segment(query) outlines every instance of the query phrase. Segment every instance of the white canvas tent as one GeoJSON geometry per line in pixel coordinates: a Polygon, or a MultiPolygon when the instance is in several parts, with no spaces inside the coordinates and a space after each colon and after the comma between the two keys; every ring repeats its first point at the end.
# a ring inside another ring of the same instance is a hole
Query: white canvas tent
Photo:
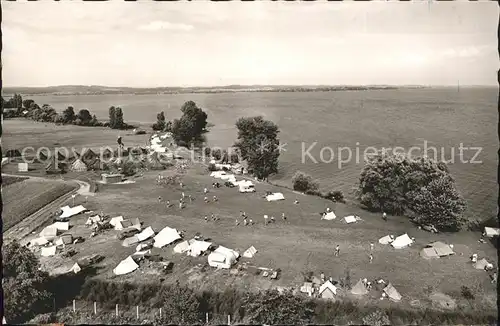
{"type": "Polygon", "coordinates": [[[409,236],[406,233],[396,238],[391,244],[395,249],[402,249],[407,247],[411,245],[413,242],[409,236]]]}
{"type": "Polygon", "coordinates": [[[220,179],[223,175],[224,176],[228,174],[224,171],[214,171],[212,172],[211,172],[210,176],[216,178],[220,179]]]}
{"type": "Polygon", "coordinates": [[[213,267],[229,269],[235,262],[239,256],[239,253],[231,249],[226,248],[220,245],[217,249],[208,256],[208,261],[209,265],[213,267]]]}
{"type": "Polygon", "coordinates": [[[327,213],[323,216],[324,221],[325,220],[332,220],[336,219],[336,216],[334,212],[332,211],[327,213]]]}
{"type": "Polygon", "coordinates": [[[491,237],[499,236],[500,234],[500,228],[496,228],[486,227],[484,229],[484,233],[486,237],[493,238],[491,237]]]}
{"type": "Polygon", "coordinates": [[[239,182],[237,182],[239,188],[239,192],[241,193],[256,192],[254,184],[251,181],[243,180],[239,182]]]}
{"type": "Polygon", "coordinates": [[[71,234],[65,234],[67,235],[63,235],[56,240],[54,244],[57,246],[64,246],[73,242],[73,238],[71,234]]]}
{"type": "Polygon", "coordinates": [[[2,157],[1,166],[3,166],[9,162],[9,158],[8,157],[4,157],[3,159],[2,157]]]}
{"type": "Polygon", "coordinates": [[[382,244],[389,244],[394,241],[392,237],[393,236],[387,235],[383,237],[378,240],[379,243],[382,244]]]}
{"type": "Polygon", "coordinates": [[[190,247],[190,243],[188,241],[184,241],[179,243],[173,248],[173,251],[176,253],[183,253],[188,251],[190,247]]]}
{"type": "Polygon", "coordinates": [[[140,242],[137,236],[138,235],[134,235],[134,236],[124,239],[122,243],[122,246],[127,247],[134,245],[139,242],[140,242]]]}
{"type": "Polygon", "coordinates": [[[142,233],[137,234],[137,237],[139,241],[144,241],[155,235],[155,234],[154,230],[150,227],[148,227],[141,232],[142,233]]]}
{"type": "Polygon", "coordinates": [[[18,172],[28,172],[28,163],[18,163],[18,172]]]}
{"type": "Polygon", "coordinates": [[[252,246],[246,250],[243,254],[243,257],[248,258],[253,258],[254,256],[257,252],[257,251],[254,246],[252,246]]]}
{"type": "Polygon", "coordinates": [[[284,200],[285,198],[283,194],[281,193],[274,193],[266,196],[267,201],[275,201],[284,200]]]}
{"type": "Polygon", "coordinates": [[[318,293],[318,295],[322,297],[323,298],[333,298],[337,293],[337,288],[328,280],[320,286],[318,293]]]}
{"type": "Polygon", "coordinates": [[[41,231],[39,235],[42,237],[46,238],[47,240],[51,240],[55,238],[57,235],[57,228],[51,225],[46,227],[41,231]]]}
{"type": "Polygon", "coordinates": [[[69,206],[62,207],[63,212],[60,217],[61,218],[68,218],[81,213],[87,210],[86,208],[81,205],[70,208],[69,207],[69,206]]]}
{"type": "Polygon", "coordinates": [[[439,258],[439,256],[434,248],[430,247],[431,248],[423,248],[420,253],[420,255],[421,257],[426,259],[439,258]]]}
{"type": "Polygon", "coordinates": [[[119,216],[111,218],[111,219],[109,223],[114,227],[116,227],[117,223],[123,221],[123,216],[119,216]]]}
{"type": "Polygon", "coordinates": [[[201,255],[203,252],[207,251],[212,244],[211,242],[207,242],[203,241],[193,240],[190,245],[189,248],[189,255],[193,257],[197,257],[201,255]]]}
{"type": "Polygon", "coordinates": [[[90,216],[87,220],[86,225],[91,225],[93,224],[101,221],[101,219],[99,215],[94,215],[96,216],[90,216]]]}
{"type": "Polygon", "coordinates": [[[71,168],[72,171],[81,172],[87,171],[87,166],[82,160],[78,158],[72,163],[71,168]]]}
{"type": "Polygon", "coordinates": [[[46,237],[41,236],[41,237],[33,239],[28,243],[32,246],[42,246],[48,243],[50,241],[45,238],[46,237]]]}
{"type": "Polygon", "coordinates": [[[139,252],[150,247],[150,245],[145,243],[143,244],[138,244],[136,248],[136,252],[139,252]]]}
{"type": "Polygon", "coordinates": [[[474,264],[474,268],[477,269],[485,269],[485,267],[490,263],[484,258],[482,258],[482,259],[478,261],[474,264]]]}
{"type": "Polygon", "coordinates": [[[368,291],[365,285],[360,278],[359,280],[356,284],[351,290],[351,293],[355,295],[365,295],[369,292],[368,291]]]}
{"type": "MultiPolygon", "coordinates": [[[[439,241],[431,243],[424,249],[430,249],[433,250],[438,257],[442,257],[450,255],[453,255],[454,253],[452,249],[449,245],[439,241]]],[[[429,250],[426,250],[424,254],[429,254],[429,250]]],[[[432,253],[431,255],[430,253],[430,257],[433,257],[432,253]]],[[[421,253],[424,253],[423,249],[421,253]]]]}
{"type": "Polygon", "coordinates": [[[62,222],[58,221],[49,226],[55,228],[59,231],[68,231],[69,229],[69,222],[62,222]]]}
{"type": "Polygon", "coordinates": [[[54,256],[56,253],[57,248],[54,244],[54,246],[48,247],[42,247],[41,252],[41,256],[47,257],[54,256]]]}
{"type": "Polygon", "coordinates": [[[132,258],[133,257],[129,256],[124,260],[122,261],[113,269],[113,273],[116,275],[122,275],[130,273],[134,271],[139,267],[136,263],[132,258]]]}
{"type": "Polygon", "coordinates": [[[168,227],[166,227],[160,231],[154,238],[154,244],[153,246],[157,248],[161,248],[166,245],[170,244],[179,239],[181,239],[181,237],[177,231],[178,230],[168,227]]]}
{"type": "Polygon", "coordinates": [[[383,291],[386,293],[390,300],[396,301],[396,302],[400,301],[402,297],[401,296],[391,283],[389,283],[384,289],[383,291]]]}
{"type": "Polygon", "coordinates": [[[356,217],[352,215],[344,217],[344,221],[348,224],[357,222],[356,221],[356,217]]]}
{"type": "Polygon", "coordinates": [[[79,263],[75,263],[69,271],[70,274],[72,272],[76,274],[81,271],[81,267],[77,264],[79,263]]]}

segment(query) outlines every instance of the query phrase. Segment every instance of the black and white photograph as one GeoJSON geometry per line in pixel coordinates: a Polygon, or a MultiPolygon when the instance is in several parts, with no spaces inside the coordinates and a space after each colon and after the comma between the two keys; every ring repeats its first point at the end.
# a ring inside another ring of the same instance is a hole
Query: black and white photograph
{"type": "Polygon", "coordinates": [[[1,92],[2,324],[111,325],[496,325],[498,320],[497,291],[499,223],[499,23],[500,7],[497,1],[128,1],[2,1],[1,5],[1,92]]]}

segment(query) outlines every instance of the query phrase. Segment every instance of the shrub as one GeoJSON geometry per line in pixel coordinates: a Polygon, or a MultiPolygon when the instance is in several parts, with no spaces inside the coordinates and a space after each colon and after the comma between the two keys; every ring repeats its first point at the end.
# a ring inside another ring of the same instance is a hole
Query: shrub
{"type": "Polygon", "coordinates": [[[217,170],[215,164],[211,163],[209,164],[208,165],[208,171],[213,172],[211,171],[215,171],[217,170]]]}
{"type": "Polygon", "coordinates": [[[222,152],[221,149],[215,149],[211,151],[212,157],[216,160],[218,161],[221,160],[222,156],[222,152]]]}
{"type": "Polygon", "coordinates": [[[322,193],[318,190],[315,190],[309,189],[305,191],[305,194],[315,196],[322,197],[322,193]]]}
{"type": "Polygon", "coordinates": [[[319,189],[319,185],[317,181],[313,180],[311,176],[303,172],[299,171],[297,171],[293,177],[292,179],[293,189],[297,191],[305,192],[310,191],[316,191],[319,189]]]}
{"type": "Polygon", "coordinates": [[[461,294],[465,299],[469,300],[473,300],[475,297],[470,288],[466,286],[462,286],[461,289],[461,294]]]}
{"type": "Polygon", "coordinates": [[[211,148],[209,147],[205,147],[204,150],[204,154],[205,156],[210,157],[211,153],[211,148]]]}
{"type": "Polygon", "coordinates": [[[406,214],[419,224],[434,225],[439,231],[455,231],[461,228],[464,221],[462,214],[466,207],[466,203],[456,188],[453,179],[444,163],[437,163],[427,158],[411,159],[402,155],[392,156],[382,153],[369,160],[361,173],[358,191],[358,197],[362,204],[372,211],[384,211],[391,214],[406,214]]]}
{"type": "Polygon", "coordinates": [[[229,159],[229,160],[231,164],[235,164],[239,163],[239,157],[237,153],[231,153],[229,159]]]}
{"type": "Polygon", "coordinates": [[[336,202],[345,203],[345,200],[343,192],[338,190],[334,190],[336,191],[330,191],[323,195],[323,198],[336,202]]]}

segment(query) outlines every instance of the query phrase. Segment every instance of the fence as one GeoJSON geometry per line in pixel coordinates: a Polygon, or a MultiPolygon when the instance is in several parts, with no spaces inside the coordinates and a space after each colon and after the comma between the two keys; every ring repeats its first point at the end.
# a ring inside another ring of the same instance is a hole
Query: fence
{"type": "MultiPolygon", "coordinates": [[[[160,307],[156,308],[138,305],[134,306],[120,304],[116,304],[93,302],[82,300],[73,300],[72,306],[64,309],[64,312],[68,314],[67,317],[71,317],[71,313],[75,316],[77,315],[81,318],[87,316],[88,320],[93,317],[110,318],[125,318],[129,320],[137,320],[138,322],[151,321],[165,317],[164,313],[164,309],[160,307]]],[[[206,324],[229,325],[235,321],[233,316],[224,314],[214,313],[205,313],[203,322],[206,324]]],[[[90,320],[84,321],[79,322],[90,322],[90,320]]]]}

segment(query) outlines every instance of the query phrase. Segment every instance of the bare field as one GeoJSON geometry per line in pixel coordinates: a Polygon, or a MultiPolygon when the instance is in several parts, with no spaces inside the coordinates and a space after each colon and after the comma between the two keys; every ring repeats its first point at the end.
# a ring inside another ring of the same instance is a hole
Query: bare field
{"type": "Polygon", "coordinates": [[[74,186],[61,181],[39,180],[28,179],[2,187],[3,210],[2,214],[3,226],[3,231],[6,231],[27,217],[51,202],[57,198],[74,189],[74,186]]]}
{"type": "MultiPolygon", "coordinates": [[[[338,281],[348,268],[354,283],[360,278],[381,278],[391,281],[403,296],[403,306],[416,299],[423,305],[431,304],[427,296],[429,289],[446,293],[460,300],[460,286],[466,285],[475,291],[478,304],[493,308],[497,292],[484,271],[473,269],[468,258],[473,252],[496,263],[496,250],[489,244],[478,243],[479,235],[469,232],[435,235],[416,229],[404,217],[392,217],[384,223],[378,215],[365,212],[354,206],[341,204],[333,204],[320,198],[305,196],[266,184],[257,184],[258,192],[253,194],[240,194],[233,188],[211,189],[212,180],[202,168],[195,168],[183,177],[184,188],[159,186],[154,180],[158,173],[149,172],[134,184],[108,187],[90,199],[86,206],[90,209],[114,216],[122,215],[126,218],[139,217],[144,227],[151,226],[157,232],[167,225],[185,231],[185,238],[189,239],[199,232],[216,244],[237,250],[241,253],[253,244],[259,251],[253,259],[240,258],[240,263],[247,261],[250,265],[283,270],[281,278],[276,281],[245,273],[233,274],[229,271],[221,271],[208,267],[203,271],[197,265],[206,265],[207,257],[193,258],[173,253],[172,246],[152,250],[174,263],[173,273],[167,276],[162,275],[158,267],[143,265],[136,271],[126,276],[115,277],[111,271],[119,262],[135,251],[135,247],[125,248],[116,237],[119,231],[111,230],[89,239],[90,231],[84,224],[88,215],[74,217],[69,233],[87,238],[85,242],[74,246],[78,254],[71,259],[41,257],[41,262],[49,269],[69,269],[75,259],[95,253],[105,256],[99,277],[110,278],[117,281],[150,282],[172,282],[179,280],[200,288],[208,287],[222,289],[230,285],[248,289],[262,289],[274,287],[298,287],[303,281],[302,274],[312,270],[317,277],[322,272],[338,281]],[[438,240],[454,244],[456,256],[431,261],[425,260],[419,256],[419,252],[427,243],[438,240]],[[387,234],[399,235],[406,232],[417,239],[411,248],[400,250],[378,244],[377,240],[387,234]],[[168,209],[164,203],[158,203],[158,196],[177,204],[182,191],[193,196],[194,201],[181,211],[176,204],[168,209]],[[283,192],[287,200],[279,202],[268,202],[261,197],[266,190],[283,192]],[[335,221],[321,221],[318,213],[328,206],[335,210],[338,217],[335,221]],[[253,226],[235,225],[240,210],[244,211],[257,223],[253,226]],[[352,214],[359,215],[364,220],[353,225],[345,225],[339,218],[352,214]],[[210,188],[210,198],[215,194],[219,198],[218,202],[204,203],[203,187],[210,188]],[[264,226],[262,214],[275,216],[277,224],[264,226]],[[368,259],[370,242],[375,243],[374,260],[370,265],[368,259]],[[204,222],[203,215],[215,213],[221,220],[204,222]],[[340,257],[334,257],[333,252],[337,243],[341,249],[340,257]],[[280,216],[283,211],[288,217],[287,221],[281,221],[280,216]],[[300,202],[299,206],[292,203],[297,197],[300,202]]],[[[379,304],[379,293],[374,292],[362,300],[379,304]]],[[[350,298],[349,294],[341,291],[340,296],[350,298]]]]}

